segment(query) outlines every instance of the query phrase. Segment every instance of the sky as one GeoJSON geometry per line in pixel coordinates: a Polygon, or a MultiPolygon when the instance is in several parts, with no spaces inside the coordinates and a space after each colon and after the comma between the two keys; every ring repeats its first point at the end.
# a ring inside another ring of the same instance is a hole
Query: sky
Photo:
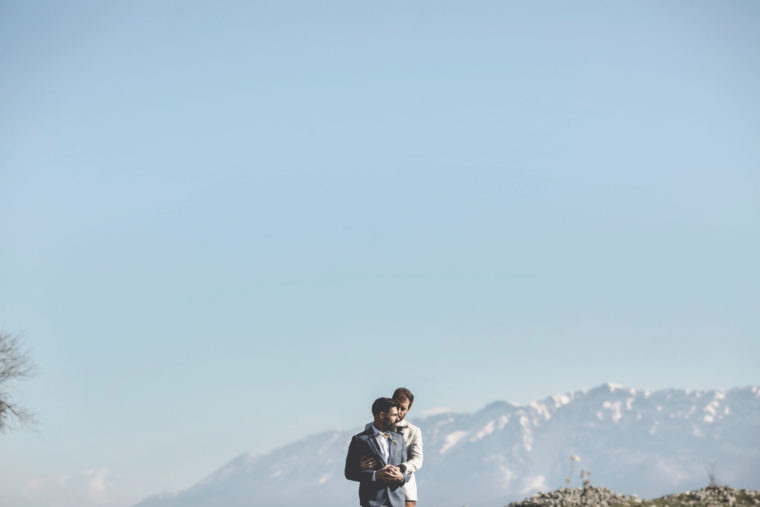
{"type": "Polygon", "coordinates": [[[639,390],[727,388],[760,384],[760,268],[760,5],[754,1],[520,2],[285,2],[90,2],[0,1],[0,328],[22,336],[38,374],[16,386],[15,399],[37,415],[37,427],[0,434],[0,503],[22,507],[125,507],[155,493],[187,488],[243,452],[262,453],[323,430],[358,428],[369,419],[371,401],[405,385],[417,395],[410,418],[439,410],[473,411],[494,400],[526,402],[611,381],[639,390]]]}

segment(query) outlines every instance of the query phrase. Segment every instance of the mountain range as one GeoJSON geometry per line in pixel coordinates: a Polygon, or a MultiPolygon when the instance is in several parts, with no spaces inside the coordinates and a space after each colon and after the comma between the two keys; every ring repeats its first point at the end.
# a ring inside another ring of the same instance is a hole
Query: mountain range
{"type": "MultiPolygon", "coordinates": [[[[593,484],[648,498],[707,485],[712,475],[716,482],[739,488],[760,489],[760,386],[710,391],[671,389],[649,392],[606,383],[596,388],[555,395],[523,406],[498,400],[473,413],[443,413],[409,421],[423,429],[424,467],[416,474],[421,504],[438,507],[496,507],[541,491],[582,484],[581,474],[593,484]]],[[[345,480],[343,471],[349,438],[363,429],[359,427],[348,430],[333,430],[310,436],[263,455],[246,453],[239,456],[187,490],[156,495],[141,502],[134,507],[235,507],[265,505],[270,507],[358,505],[358,483],[345,480]]]]}

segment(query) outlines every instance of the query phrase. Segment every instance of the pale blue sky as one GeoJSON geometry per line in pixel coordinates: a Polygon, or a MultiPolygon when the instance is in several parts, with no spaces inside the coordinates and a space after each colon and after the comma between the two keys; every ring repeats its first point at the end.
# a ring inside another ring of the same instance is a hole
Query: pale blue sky
{"type": "Polygon", "coordinates": [[[96,500],[121,507],[152,493],[188,486],[242,451],[262,452],[323,429],[357,427],[368,418],[371,400],[405,384],[419,395],[412,415],[439,407],[470,411],[498,398],[519,402],[611,381],[643,389],[731,387],[758,383],[760,352],[760,105],[760,6],[755,2],[221,2],[0,2],[0,327],[23,333],[40,371],[18,394],[39,417],[38,431],[0,435],[0,495],[36,507],[53,495],[80,507],[96,500]],[[84,476],[82,485],[57,487],[55,477],[84,476]],[[102,491],[87,482],[107,468],[102,491]]]}

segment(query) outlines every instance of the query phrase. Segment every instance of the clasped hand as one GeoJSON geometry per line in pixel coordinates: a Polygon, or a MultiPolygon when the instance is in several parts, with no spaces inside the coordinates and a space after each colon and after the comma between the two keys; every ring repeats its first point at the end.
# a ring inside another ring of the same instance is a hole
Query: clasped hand
{"type": "MultiPolygon", "coordinates": [[[[393,465],[387,465],[376,471],[375,480],[391,483],[403,481],[403,475],[398,467],[393,465]]],[[[364,456],[360,462],[361,468],[364,470],[373,470],[377,466],[377,462],[374,457],[364,456]]]]}
{"type": "Polygon", "coordinates": [[[376,472],[376,479],[388,483],[398,482],[403,481],[403,475],[398,467],[393,465],[387,465],[376,472]]]}

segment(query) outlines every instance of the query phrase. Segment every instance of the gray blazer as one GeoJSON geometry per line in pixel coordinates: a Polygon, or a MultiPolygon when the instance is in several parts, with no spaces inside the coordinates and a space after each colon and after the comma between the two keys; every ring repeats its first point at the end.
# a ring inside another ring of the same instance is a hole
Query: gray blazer
{"type": "MultiPolygon", "coordinates": [[[[422,467],[423,461],[422,436],[420,428],[404,420],[398,424],[397,431],[402,434],[407,450],[407,459],[403,463],[406,467],[406,471],[412,474],[404,485],[404,490],[406,501],[418,501],[415,475],[414,473],[422,467]]],[[[368,423],[365,427],[366,430],[371,429],[372,423],[368,423]]]]}
{"type": "Polygon", "coordinates": [[[359,492],[360,505],[364,507],[405,507],[405,497],[403,486],[411,475],[405,473],[402,481],[390,484],[372,480],[374,470],[361,470],[360,461],[363,456],[374,456],[378,464],[378,469],[388,464],[397,466],[406,461],[407,455],[403,437],[400,433],[391,432],[389,443],[389,457],[387,462],[383,459],[382,454],[374,436],[374,431],[370,428],[352,437],[346,458],[345,473],[346,478],[360,483],[359,492]]]}

